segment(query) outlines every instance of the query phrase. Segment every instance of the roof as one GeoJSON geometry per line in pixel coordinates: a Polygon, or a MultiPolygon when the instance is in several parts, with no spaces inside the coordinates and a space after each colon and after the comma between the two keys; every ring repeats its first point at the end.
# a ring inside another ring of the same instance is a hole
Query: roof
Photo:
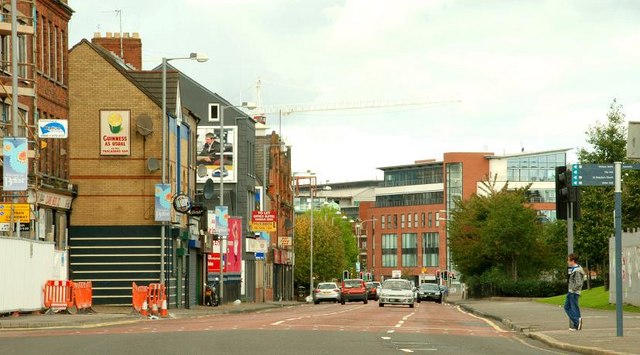
{"type": "Polygon", "coordinates": [[[522,152],[518,153],[499,156],[497,155],[487,156],[487,159],[500,159],[516,157],[520,157],[537,155],[553,153],[566,152],[574,148],[562,148],[560,149],[548,150],[544,151],[530,152],[522,152]]]}

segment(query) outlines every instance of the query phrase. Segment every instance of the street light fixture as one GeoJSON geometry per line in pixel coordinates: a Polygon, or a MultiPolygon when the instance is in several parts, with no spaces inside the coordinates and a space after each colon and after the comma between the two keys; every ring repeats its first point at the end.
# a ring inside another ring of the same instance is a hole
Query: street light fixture
{"type": "MultiPolygon", "coordinates": [[[[167,106],[167,77],[167,62],[173,60],[180,60],[184,59],[195,60],[198,62],[205,62],[208,60],[208,56],[202,53],[194,52],[188,57],[162,58],[162,168],[161,166],[162,174],[162,184],[167,184],[167,173],[166,169],[167,163],[167,147],[168,143],[167,134],[168,127],[167,106]]],[[[166,221],[162,221],[161,234],[161,261],[160,284],[165,285],[165,246],[166,228],[167,226],[166,221]]]]}

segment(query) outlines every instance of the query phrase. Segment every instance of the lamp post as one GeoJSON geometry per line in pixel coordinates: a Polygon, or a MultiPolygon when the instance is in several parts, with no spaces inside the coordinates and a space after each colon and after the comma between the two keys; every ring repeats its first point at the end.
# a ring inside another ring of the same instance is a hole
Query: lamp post
{"type": "MultiPolygon", "coordinates": [[[[199,62],[205,62],[209,59],[205,54],[199,53],[191,53],[189,57],[162,58],[162,168],[161,166],[162,174],[162,184],[167,184],[167,173],[166,169],[167,163],[167,147],[168,143],[167,134],[168,127],[167,108],[167,77],[167,69],[166,69],[168,61],[186,59],[195,60],[199,62]]],[[[165,285],[165,253],[166,221],[162,221],[161,234],[161,259],[160,284],[165,285]]]]}

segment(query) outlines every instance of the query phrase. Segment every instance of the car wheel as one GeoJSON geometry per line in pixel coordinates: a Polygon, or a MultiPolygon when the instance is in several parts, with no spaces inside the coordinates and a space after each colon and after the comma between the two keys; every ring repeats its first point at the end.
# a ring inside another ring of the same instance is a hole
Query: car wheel
{"type": "Polygon", "coordinates": [[[342,299],[341,302],[342,305],[345,305],[345,299],[342,299]]]}
{"type": "Polygon", "coordinates": [[[419,298],[417,298],[417,303],[420,303],[421,301],[421,299],[419,298]]]}
{"type": "Polygon", "coordinates": [[[409,308],[414,308],[414,304],[412,303],[413,304],[409,304],[409,308]]]}
{"type": "Polygon", "coordinates": [[[318,305],[320,302],[316,300],[315,302],[314,300],[314,304],[318,305]]]}
{"type": "Polygon", "coordinates": [[[381,303],[380,301],[379,306],[380,307],[384,307],[384,303],[381,303]]]}
{"type": "Polygon", "coordinates": [[[364,304],[368,304],[368,300],[366,297],[363,302],[364,304]]]}
{"type": "Polygon", "coordinates": [[[442,302],[442,298],[438,299],[436,302],[439,304],[443,303],[442,302]]]}

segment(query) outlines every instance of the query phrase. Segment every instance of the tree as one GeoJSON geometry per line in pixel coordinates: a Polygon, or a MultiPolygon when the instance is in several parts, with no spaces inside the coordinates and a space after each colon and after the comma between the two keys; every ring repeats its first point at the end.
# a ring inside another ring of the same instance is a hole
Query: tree
{"type": "Polygon", "coordinates": [[[536,211],[527,204],[526,196],[529,186],[513,190],[508,190],[508,184],[498,191],[490,182],[484,182],[482,188],[484,195],[475,194],[470,199],[457,202],[449,223],[450,249],[453,261],[461,273],[467,277],[478,277],[490,274],[498,274],[515,281],[521,278],[531,278],[539,276],[541,272],[551,269],[549,262],[551,255],[543,238],[542,225],[538,220],[536,211]]]}
{"type": "MultiPolygon", "coordinates": [[[[588,263],[602,273],[608,273],[609,253],[608,239],[614,234],[614,227],[612,214],[614,209],[614,192],[613,187],[598,187],[581,187],[581,204],[582,220],[576,223],[576,230],[575,251],[580,255],[584,263],[588,263]]],[[[587,141],[591,148],[579,148],[578,157],[579,162],[583,164],[611,164],[615,162],[630,163],[626,157],[627,131],[625,125],[625,115],[622,110],[623,106],[614,99],[607,114],[607,119],[605,123],[598,122],[586,131],[587,141]]],[[[632,228],[640,226],[640,179],[636,171],[624,171],[623,178],[622,209],[622,222],[624,228],[632,228]]]]}
{"type": "MultiPolygon", "coordinates": [[[[314,211],[313,252],[314,256],[313,271],[316,282],[341,278],[343,270],[354,264],[357,259],[357,250],[353,234],[348,223],[340,218],[335,218],[335,210],[325,207],[314,211]]],[[[296,257],[295,279],[298,284],[308,284],[310,275],[309,253],[310,249],[310,211],[296,217],[295,228],[295,238],[294,242],[296,257]]]]}

